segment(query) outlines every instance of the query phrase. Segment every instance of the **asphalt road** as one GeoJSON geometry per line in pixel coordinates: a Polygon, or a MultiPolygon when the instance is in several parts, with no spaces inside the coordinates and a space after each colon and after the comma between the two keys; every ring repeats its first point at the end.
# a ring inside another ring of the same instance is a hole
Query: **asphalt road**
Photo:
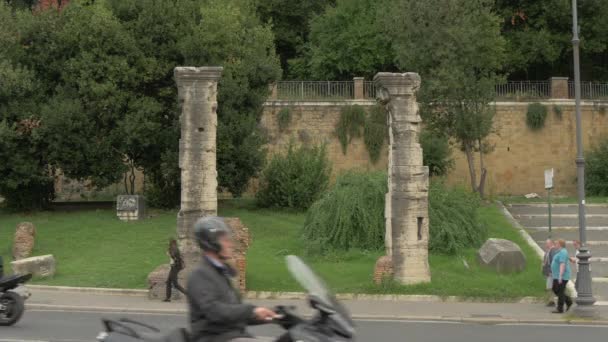
{"type": "MultiPolygon", "coordinates": [[[[366,321],[358,321],[358,334],[357,341],[392,342],[415,341],[484,342],[510,342],[566,341],[605,342],[608,334],[608,327],[596,326],[560,325],[488,325],[440,322],[366,321]]],[[[100,313],[41,311],[32,310],[26,314],[21,322],[13,327],[0,327],[0,342],[35,341],[75,342],[94,341],[101,328],[100,317],[116,318],[125,317],[141,320],[158,327],[163,331],[186,324],[186,317],[181,315],[105,314],[100,313]]],[[[281,331],[272,325],[253,329],[254,333],[261,336],[275,336],[281,331]]]]}

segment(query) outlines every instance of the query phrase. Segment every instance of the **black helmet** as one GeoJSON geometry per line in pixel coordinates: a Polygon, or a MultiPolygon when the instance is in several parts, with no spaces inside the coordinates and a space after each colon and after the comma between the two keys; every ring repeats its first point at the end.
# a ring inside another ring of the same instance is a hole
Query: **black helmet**
{"type": "Polygon", "coordinates": [[[207,217],[201,218],[194,224],[194,234],[200,247],[204,251],[218,253],[221,251],[221,246],[219,242],[220,237],[231,234],[231,230],[221,217],[211,216],[207,217]]]}

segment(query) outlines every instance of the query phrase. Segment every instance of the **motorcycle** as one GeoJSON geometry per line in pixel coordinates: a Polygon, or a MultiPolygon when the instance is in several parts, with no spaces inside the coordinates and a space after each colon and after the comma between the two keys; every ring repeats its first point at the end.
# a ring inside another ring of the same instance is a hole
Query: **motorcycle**
{"type": "MultiPolygon", "coordinates": [[[[309,320],[296,314],[295,307],[281,306],[274,308],[279,317],[269,322],[277,324],[283,328],[286,332],[274,341],[279,342],[297,341],[306,342],[347,342],[354,341],[355,333],[354,323],[345,307],[328,291],[327,287],[302,260],[295,256],[287,256],[286,259],[288,268],[291,274],[308,293],[308,301],[311,307],[317,311],[309,320]]],[[[138,342],[145,341],[186,342],[190,341],[188,331],[182,328],[172,331],[168,334],[163,334],[155,327],[139,322],[128,319],[113,320],[103,319],[105,330],[98,335],[97,340],[101,342],[138,342]]]]}
{"type": "Polygon", "coordinates": [[[22,285],[31,279],[32,275],[30,274],[25,275],[15,275],[4,277],[0,277],[0,326],[10,326],[18,322],[22,316],[25,310],[25,301],[30,295],[28,290],[22,285]]]}

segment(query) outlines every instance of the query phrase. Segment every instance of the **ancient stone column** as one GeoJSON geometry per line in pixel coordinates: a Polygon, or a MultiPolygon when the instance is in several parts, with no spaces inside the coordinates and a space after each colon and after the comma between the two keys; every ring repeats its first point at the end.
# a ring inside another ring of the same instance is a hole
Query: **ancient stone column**
{"type": "Polygon", "coordinates": [[[389,191],[386,214],[390,219],[390,225],[387,224],[387,231],[390,235],[386,244],[390,247],[394,279],[403,284],[412,284],[431,281],[428,260],[429,221],[428,216],[428,167],[423,166],[422,149],[419,143],[421,120],[416,99],[416,93],[420,85],[420,76],[415,73],[378,73],[373,79],[378,91],[379,100],[387,106],[389,117],[389,191]]]}
{"type": "Polygon", "coordinates": [[[216,153],[217,119],[217,85],[222,73],[222,67],[178,67],[173,71],[178,88],[178,96],[182,111],[180,116],[181,134],[179,145],[179,165],[181,172],[181,204],[177,219],[177,234],[181,250],[187,267],[192,265],[200,259],[200,251],[193,238],[192,228],[197,219],[204,216],[217,215],[217,186],[216,153]]]}

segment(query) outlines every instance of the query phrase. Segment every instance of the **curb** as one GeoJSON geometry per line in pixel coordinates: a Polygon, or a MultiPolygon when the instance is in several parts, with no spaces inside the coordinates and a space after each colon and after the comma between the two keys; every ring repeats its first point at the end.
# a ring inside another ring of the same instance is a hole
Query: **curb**
{"type": "Polygon", "coordinates": [[[528,244],[536,253],[540,257],[541,261],[544,257],[544,251],[540,247],[524,228],[512,215],[504,205],[501,201],[496,201],[496,203],[499,207],[504,215],[512,226],[514,226],[519,232],[528,244]]]}
{"type": "Polygon", "coordinates": [[[27,285],[27,288],[35,290],[50,291],[56,291],[73,292],[94,294],[113,295],[140,296],[148,296],[148,290],[136,289],[127,289],[105,288],[81,287],[59,286],[35,285],[27,285]]]}
{"type": "MultiPolygon", "coordinates": [[[[378,315],[352,314],[353,320],[382,321],[417,321],[440,322],[468,323],[487,324],[491,325],[500,324],[544,324],[548,325],[555,324],[588,325],[608,326],[608,320],[585,320],[559,319],[549,320],[504,318],[494,317],[490,318],[476,317],[440,316],[424,316],[402,315],[378,315]]],[[[110,313],[114,314],[121,313],[127,314],[132,313],[166,315],[183,315],[187,314],[187,309],[148,309],[126,308],[96,307],[70,306],[38,304],[26,304],[26,310],[66,311],[100,313],[110,313]]],[[[303,315],[305,317],[309,319],[310,315],[303,315]]]]}
{"type": "MultiPolygon", "coordinates": [[[[460,302],[465,303],[504,303],[527,304],[534,304],[543,303],[542,299],[535,297],[527,297],[501,300],[497,300],[489,298],[463,297],[453,296],[444,297],[432,295],[409,295],[387,294],[360,294],[344,293],[335,295],[339,300],[370,301],[388,301],[411,302],[439,302],[456,303],[460,302]]],[[[41,285],[28,285],[27,287],[32,290],[74,292],[81,293],[105,295],[121,295],[126,296],[145,297],[149,294],[147,290],[135,289],[92,288],[88,287],[51,286],[41,285]]],[[[308,294],[301,292],[281,292],[259,291],[248,291],[244,297],[250,300],[303,300],[307,299],[308,294]]]]}

